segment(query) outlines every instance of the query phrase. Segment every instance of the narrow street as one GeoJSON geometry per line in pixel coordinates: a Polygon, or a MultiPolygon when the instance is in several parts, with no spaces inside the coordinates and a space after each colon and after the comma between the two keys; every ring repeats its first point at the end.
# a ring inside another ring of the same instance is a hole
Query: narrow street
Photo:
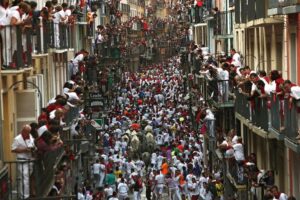
{"type": "Polygon", "coordinates": [[[68,0],[1,0],[0,6],[0,200],[184,200],[300,200],[300,38],[300,0],[68,0]]]}

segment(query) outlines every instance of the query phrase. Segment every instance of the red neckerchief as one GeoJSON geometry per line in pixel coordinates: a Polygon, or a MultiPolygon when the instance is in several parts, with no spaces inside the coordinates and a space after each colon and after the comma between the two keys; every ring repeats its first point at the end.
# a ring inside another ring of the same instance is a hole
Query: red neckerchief
{"type": "Polygon", "coordinates": [[[30,139],[30,135],[28,134],[26,137],[23,133],[21,134],[24,140],[25,141],[30,139]]]}

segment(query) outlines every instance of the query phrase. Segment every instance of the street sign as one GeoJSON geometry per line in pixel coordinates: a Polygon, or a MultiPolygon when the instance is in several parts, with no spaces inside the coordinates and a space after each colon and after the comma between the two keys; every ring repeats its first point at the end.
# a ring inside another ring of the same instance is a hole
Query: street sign
{"type": "Polygon", "coordinates": [[[95,119],[91,120],[91,124],[94,128],[98,129],[102,129],[104,124],[104,119],[102,118],[98,119],[95,119]]]}

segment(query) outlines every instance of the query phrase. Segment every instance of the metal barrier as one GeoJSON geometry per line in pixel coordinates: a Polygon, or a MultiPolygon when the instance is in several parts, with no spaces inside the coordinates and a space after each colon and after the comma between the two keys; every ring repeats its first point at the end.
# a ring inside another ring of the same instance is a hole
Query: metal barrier
{"type": "Polygon", "coordinates": [[[212,100],[218,103],[225,103],[229,101],[229,94],[231,90],[230,87],[230,80],[207,80],[207,90],[209,99],[211,96],[212,98],[212,100]]]}
{"type": "Polygon", "coordinates": [[[70,126],[73,121],[74,120],[78,118],[79,117],[79,113],[80,109],[79,107],[70,107],[70,108],[66,114],[64,120],[65,118],[65,122],[67,126],[70,126]]]}
{"type": "Polygon", "coordinates": [[[299,106],[298,108],[299,101],[294,100],[290,105],[290,103],[288,99],[285,99],[284,102],[284,118],[283,116],[284,122],[284,128],[283,132],[287,138],[288,136],[288,138],[296,143],[297,143],[296,137],[298,136],[298,131],[299,127],[298,120],[299,115],[298,112],[299,106]]]}
{"type": "Polygon", "coordinates": [[[227,170],[226,170],[229,175],[234,179],[235,183],[239,185],[243,185],[247,183],[247,179],[245,175],[244,177],[244,169],[241,163],[240,165],[234,158],[227,158],[226,161],[226,166],[227,170]]]}
{"type": "Polygon", "coordinates": [[[235,103],[235,111],[246,119],[250,120],[255,126],[260,127],[264,130],[268,132],[270,127],[277,132],[283,134],[295,143],[299,142],[295,139],[298,135],[299,125],[299,110],[300,108],[299,101],[294,100],[290,103],[289,99],[280,99],[280,97],[275,96],[271,95],[270,99],[264,99],[256,98],[250,101],[247,96],[237,91],[235,93],[236,98],[235,103]]]}
{"type": "Polygon", "coordinates": [[[256,98],[253,103],[254,103],[254,107],[255,108],[251,109],[252,117],[252,123],[258,127],[260,127],[266,131],[268,131],[269,117],[269,110],[267,106],[268,100],[266,99],[262,99],[256,98]]]}
{"type": "Polygon", "coordinates": [[[281,101],[276,96],[274,99],[272,94],[271,101],[271,127],[279,132],[280,132],[280,128],[283,123],[282,121],[281,114],[282,116],[281,106],[282,108],[281,101]]]}
{"type": "Polygon", "coordinates": [[[42,197],[28,198],[28,200],[59,200],[57,199],[62,200],[75,200],[78,198],[74,195],[68,195],[70,196],[64,195],[59,195],[61,196],[56,196],[42,197]]]}
{"type": "Polygon", "coordinates": [[[4,163],[8,165],[9,175],[9,182],[8,186],[9,194],[9,198],[7,198],[11,200],[18,199],[27,199],[31,195],[35,195],[40,198],[47,196],[54,183],[54,176],[58,165],[64,153],[64,148],[60,148],[46,153],[40,159],[34,160],[17,159],[16,161],[5,161],[4,163]]]}
{"type": "Polygon", "coordinates": [[[2,42],[2,53],[3,61],[2,65],[8,68],[13,69],[18,69],[26,67],[31,65],[32,60],[31,56],[32,50],[32,44],[31,40],[32,30],[19,25],[15,26],[12,26],[8,25],[3,27],[0,31],[2,42]]]}
{"type": "Polygon", "coordinates": [[[17,199],[25,199],[29,197],[31,192],[35,189],[31,183],[32,183],[33,174],[34,168],[34,161],[32,160],[18,159],[20,160],[13,161],[9,161],[3,162],[8,165],[9,173],[9,181],[8,185],[9,195],[8,199],[12,200],[17,199]]]}
{"type": "Polygon", "coordinates": [[[44,45],[44,52],[48,52],[46,51],[50,48],[63,49],[70,48],[70,38],[71,26],[74,26],[71,24],[59,23],[55,23],[51,21],[44,21],[43,23],[43,27],[44,39],[43,37],[44,45]]]}

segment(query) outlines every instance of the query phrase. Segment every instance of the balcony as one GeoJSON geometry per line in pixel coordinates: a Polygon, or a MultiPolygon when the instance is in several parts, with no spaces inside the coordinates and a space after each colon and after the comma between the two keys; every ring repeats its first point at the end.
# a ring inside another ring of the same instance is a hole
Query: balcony
{"type": "Polygon", "coordinates": [[[258,0],[245,1],[243,0],[235,0],[235,19],[236,23],[245,23],[249,22],[253,20],[261,19],[262,18],[266,18],[267,16],[266,7],[267,9],[267,3],[266,1],[258,0]]]}
{"type": "Polygon", "coordinates": [[[269,3],[268,8],[268,15],[274,15],[291,14],[300,12],[300,0],[269,0],[268,3],[269,3]]]}
{"type": "Polygon", "coordinates": [[[246,95],[236,92],[235,95],[236,96],[235,103],[236,117],[244,120],[247,125],[252,128],[255,133],[265,138],[268,133],[268,138],[275,138],[279,140],[284,140],[286,146],[290,148],[296,152],[300,152],[300,144],[296,137],[298,136],[299,124],[298,120],[300,116],[299,117],[298,111],[300,107],[299,101],[293,100],[295,101],[291,102],[287,99],[281,99],[272,95],[269,99],[261,99],[257,98],[250,100],[246,95]]]}
{"type": "Polygon", "coordinates": [[[244,174],[244,168],[243,166],[238,164],[236,160],[233,158],[227,158],[226,161],[226,176],[229,180],[235,187],[238,190],[243,190],[246,188],[247,180],[246,176],[244,174]]]}
{"type": "Polygon", "coordinates": [[[218,12],[214,17],[214,35],[218,38],[229,38],[233,37],[233,28],[234,14],[236,14],[232,11],[227,11],[229,12],[218,12]]]}
{"type": "Polygon", "coordinates": [[[236,117],[240,119],[242,121],[257,134],[265,138],[269,130],[270,118],[270,111],[268,108],[268,104],[270,103],[268,99],[260,98],[250,99],[247,95],[240,93],[236,91],[235,94],[236,97],[235,104],[236,117]]]}
{"type": "Polygon", "coordinates": [[[30,29],[21,27],[22,26],[6,26],[1,29],[2,46],[1,57],[3,58],[2,62],[2,66],[1,64],[3,70],[8,69],[17,69],[26,68],[30,66],[31,66],[32,56],[31,58],[32,50],[32,33],[30,29]]]}

